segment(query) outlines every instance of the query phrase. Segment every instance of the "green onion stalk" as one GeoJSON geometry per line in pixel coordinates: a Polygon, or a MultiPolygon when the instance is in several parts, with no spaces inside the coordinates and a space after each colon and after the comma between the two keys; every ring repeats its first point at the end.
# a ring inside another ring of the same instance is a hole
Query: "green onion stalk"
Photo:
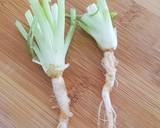
{"type": "Polygon", "coordinates": [[[66,38],[64,38],[65,28],[65,0],[57,0],[57,3],[54,3],[51,7],[50,4],[51,0],[28,0],[31,8],[32,12],[30,10],[26,11],[25,16],[28,23],[29,29],[28,33],[23,26],[20,21],[16,20],[16,25],[18,29],[26,41],[28,50],[32,57],[32,61],[37,64],[38,64],[42,67],[44,71],[51,79],[52,84],[54,93],[58,104],[61,111],[59,121],[57,128],[67,128],[69,119],[72,115],[72,113],[70,110],[70,100],[67,94],[65,83],[63,78],[63,74],[64,70],[68,68],[70,64],[65,64],[65,58],[75,29],[76,23],[75,24],[76,13],[75,9],[71,9],[70,12],[70,16],[71,22],[70,28],[67,34],[66,38]]]}
{"type": "Polygon", "coordinates": [[[108,119],[108,128],[116,128],[116,114],[112,106],[110,98],[110,93],[114,85],[116,78],[116,74],[117,70],[116,68],[117,64],[118,64],[115,56],[114,55],[114,51],[116,50],[117,46],[117,33],[116,28],[113,27],[112,20],[112,16],[113,18],[116,14],[117,13],[113,12],[110,13],[108,8],[106,0],[97,0],[97,2],[92,4],[87,7],[87,12],[81,16],[77,17],[77,21],[79,26],[90,35],[94,38],[97,43],[97,44],[104,54],[104,56],[102,59],[101,63],[106,72],[105,77],[105,83],[102,90],[102,97],[103,99],[101,103],[100,104],[98,115],[98,122],[97,124],[99,128],[100,126],[100,117],[101,107],[103,103],[105,107],[106,113],[105,113],[108,119]]]}

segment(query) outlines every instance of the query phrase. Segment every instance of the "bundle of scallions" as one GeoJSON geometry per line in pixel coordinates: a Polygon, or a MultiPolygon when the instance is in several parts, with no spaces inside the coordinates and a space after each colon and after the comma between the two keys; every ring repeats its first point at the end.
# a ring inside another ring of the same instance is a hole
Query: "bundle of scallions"
{"type": "MultiPolygon", "coordinates": [[[[76,12],[75,9],[71,9],[69,14],[67,14],[71,20],[70,28],[67,34],[66,38],[64,38],[65,28],[65,0],[59,0],[51,6],[50,5],[51,0],[28,0],[30,4],[32,11],[28,10],[25,14],[29,27],[29,31],[27,32],[19,20],[16,21],[16,25],[18,29],[24,38],[27,42],[27,46],[29,51],[32,56],[32,61],[38,64],[42,67],[44,71],[51,79],[54,93],[58,104],[61,111],[59,121],[58,128],[67,128],[69,119],[72,115],[72,113],[69,106],[70,102],[65,85],[63,77],[63,73],[66,68],[68,68],[69,64],[65,64],[65,58],[73,35],[76,27],[76,23],[85,31],[94,38],[97,44],[104,54],[102,61],[102,65],[106,72],[106,76],[105,83],[102,90],[102,96],[103,100],[100,104],[99,111],[98,113],[100,114],[100,110],[103,102],[106,110],[106,115],[108,119],[108,128],[115,128],[116,119],[116,115],[111,103],[110,96],[110,92],[113,86],[116,79],[116,71],[117,61],[114,55],[114,51],[116,50],[117,46],[117,33],[116,28],[113,27],[111,18],[117,14],[113,12],[109,12],[106,0],[97,0],[96,4],[92,4],[87,7],[87,12],[80,16],[76,16],[76,12]]],[[[101,116],[98,116],[98,128],[100,125],[99,121],[101,116]]]]}

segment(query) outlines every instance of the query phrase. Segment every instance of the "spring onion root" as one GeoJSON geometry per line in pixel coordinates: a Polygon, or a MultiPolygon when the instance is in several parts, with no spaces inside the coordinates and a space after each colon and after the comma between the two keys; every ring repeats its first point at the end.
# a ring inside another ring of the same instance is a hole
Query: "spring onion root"
{"type": "Polygon", "coordinates": [[[106,72],[105,79],[105,83],[102,90],[102,96],[104,104],[106,110],[106,114],[108,118],[108,128],[116,128],[116,124],[115,126],[116,120],[116,115],[111,103],[110,96],[110,92],[112,88],[114,85],[114,83],[116,78],[116,74],[117,68],[116,70],[117,63],[116,59],[114,55],[114,52],[112,51],[107,51],[105,52],[104,53],[104,58],[102,60],[102,65],[106,72]]]}
{"type": "Polygon", "coordinates": [[[52,78],[52,81],[53,91],[55,94],[55,96],[57,100],[57,102],[60,108],[61,114],[60,112],[60,116],[58,128],[67,128],[68,123],[69,119],[70,116],[71,118],[73,114],[72,113],[70,110],[69,103],[70,105],[70,100],[68,96],[67,97],[67,92],[64,80],[62,76],[60,76],[56,78],[52,78]]]}

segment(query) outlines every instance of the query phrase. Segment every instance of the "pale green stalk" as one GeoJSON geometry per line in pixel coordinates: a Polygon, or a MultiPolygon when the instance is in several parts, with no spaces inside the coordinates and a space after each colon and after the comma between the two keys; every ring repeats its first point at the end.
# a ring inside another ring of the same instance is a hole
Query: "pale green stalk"
{"type": "Polygon", "coordinates": [[[87,12],[83,15],[81,17],[77,18],[78,22],[78,23],[82,29],[83,29],[95,39],[98,45],[102,50],[111,49],[116,49],[117,47],[117,33],[115,28],[113,27],[111,17],[115,17],[113,16],[118,15],[114,12],[111,12],[110,14],[106,1],[104,0],[97,0],[97,4],[94,3],[88,6],[87,8],[87,12]]]}
{"type": "Polygon", "coordinates": [[[71,9],[71,25],[68,33],[66,37],[66,39],[64,39],[65,25],[65,5],[64,7],[65,1],[63,0],[58,0],[58,1],[57,5],[56,3],[50,8],[49,4],[50,0],[29,0],[30,5],[33,13],[34,13],[34,17],[32,14],[30,10],[28,10],[25,14],[30,30],[29,32],[26,31],[22,25],[17,19],[16,24],[16,25],[19,30],[23,36],[27,41],[27,44],[29,48],[31,53],[38,64],[42,64],[41,65],[46,73],[47,73],[50,68],[51,65],[58,68],[54,70],[64,70],[65,66],[65,59],[68,49],[70,43],[75,29],[75,19],[76,15],[74,9],[71,9]],[[36,18],[35,24],[33,26],[33,22],[36,18]]]}

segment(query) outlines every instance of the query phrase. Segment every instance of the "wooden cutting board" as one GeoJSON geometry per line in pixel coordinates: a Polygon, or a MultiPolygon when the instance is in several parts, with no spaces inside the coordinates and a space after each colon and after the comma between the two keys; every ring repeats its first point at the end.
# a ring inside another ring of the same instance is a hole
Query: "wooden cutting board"
{"type": "MultiPolygon", "coordinates": [[[[110,8],[117,11],[119,15],[115,20],[114,23],[118,30],[119,46],[116,52],[116,56],[119,60],[118,75],[117,73],[118,87],[115,86],[111,94],[113,105],[118,115],[117,122],[117,128],[160,128],[160,0],[118,0],[116,1],[109,2],[110,8]]],[[[24,39],[21,37],[14,24],[16,19],[20,19],[23,23],[26,23],[23,13],[28,9],[27,0],[0,0],[0,128],[56,128],[58,121],[58,116],[59,110],[57,109],[52,110],[50,106],[55,106],[56,102],[54,98],[48,98],[52,95],[52,91],[50,79],[47,77],[39,66],[31,62],[31,57],[28,55],[24,39]]],[[[101,91],[104,80],[104,72],[101,66],[100,61],[102,57],[102,52],[98,49],[94,40],[79,28],[78,26],[68,54],[66,62],[70,64],[70,68],[65,71],[64,75],[69,95],[72,101],[71,108],[74,114],[74,115],[70,122],[70,128],[96,128],[97,114],[98,106],[101,100],[101,91]]],[[[80,15],[89,4],[94,2],[94,0],[66,0],[67,11],[71,7],[76,7],[80,15]]],[[[104,126],[105,122],[101,122],[102,126],[104,126]]]]}

